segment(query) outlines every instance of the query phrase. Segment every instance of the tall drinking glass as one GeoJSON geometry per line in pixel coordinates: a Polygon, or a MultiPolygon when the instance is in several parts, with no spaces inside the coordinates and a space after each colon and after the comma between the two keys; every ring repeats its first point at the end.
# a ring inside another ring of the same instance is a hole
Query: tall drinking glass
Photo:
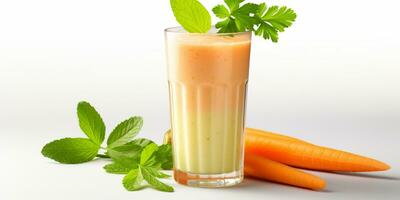
{"type": "Polygon", "coordinates": [[[251,41],[251,32],[229,33],[216,33],[215,30],[202,34],[185,32],[181,27],[174,27],[165,30],[169,91],[172,138],[174,162],[174,178],[177,182],[185,185],[201,187],[221,187],[230,186],[240,183],[243,177],[244,126],[247,82],[248,78],[251,41]]]}

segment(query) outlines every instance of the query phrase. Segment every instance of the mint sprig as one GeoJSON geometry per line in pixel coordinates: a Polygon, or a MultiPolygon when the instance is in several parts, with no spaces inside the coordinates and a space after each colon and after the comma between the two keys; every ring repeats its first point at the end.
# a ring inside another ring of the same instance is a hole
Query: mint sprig
{"type": "Polygon", "coordinates": [[[117,153],[117,154],[110,152],[110,156],[114,162],[103,167],[107,172],[117,174],[126,174],[123,180],[123,184],[126,189],[130,191],[134,191],[139,190],[146,187],[144,180],[152,187],[156,189],[161,191],[170,192],[174,191],[172,187],[165,184],[158,180],[158,178],[166,178],[170,177],[170,176],[160,171],[162,165],[157,157],[157,155],[165,153],[165,148],[159,149],[161,148],[154,143],[150,143],[145,147],[141,150],[140,157],[132,154],[117,153]]]}
{"type": "Polygon", "coordinates": [[[123,185],[127,190],[132,191],[144,188],[146,185],[142,184],[144,180],[154,188],[163,191],[172,192],[173,188],[159,181],[157,178],[167,178],[169,175],[162,173],[160,169],[172,169],[172,154],[170,145],[163,145],[159,146],[149,139],[141,138],[134,139],[142,127],[143,123],[143,118],[136,116],[125,120],[116,126],[110,134],[108,138],[106,147],[101,146],[105,138],[106,129],[103,121],[99,113],[87,102],[80,102],[77,107],[79,123],[81,129],[88,138],[65,138],[53,141],[45,145],[41,150],[42,155],[61,163],[70,164],[75,164],[87,162],[92,160],[96,157],[103,158],[111,158],[113,162],[104,166],[106,172],[114,174],[126,174],[123,180],[123,185]],[[105,154],[99,154],[100,149],[104,150],[105,154]]]}

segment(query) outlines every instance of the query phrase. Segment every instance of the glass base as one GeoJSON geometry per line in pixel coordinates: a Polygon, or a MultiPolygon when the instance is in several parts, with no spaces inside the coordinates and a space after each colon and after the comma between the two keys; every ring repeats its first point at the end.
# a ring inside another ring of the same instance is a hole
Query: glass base
{"type": "Polygon", "coordinates": [[[233,186],[239,184],[243,179],[243,174],[242,170],[229,173],[215,174],[197,174],[180,171],[175,169],[174,172],[174,177],[175,181],[181,184],[194,187],[202,187],[211,188],[228,187],[233,186]]]}

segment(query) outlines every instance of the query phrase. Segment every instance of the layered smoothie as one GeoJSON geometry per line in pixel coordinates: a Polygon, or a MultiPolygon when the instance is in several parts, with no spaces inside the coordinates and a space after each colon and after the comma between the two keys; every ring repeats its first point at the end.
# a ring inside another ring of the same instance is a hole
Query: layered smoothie
{"type": "Polygon", "coordinates": [[[175,180],[182,183],[181,177],[185,175],[188,180],[195,175],[208,175],[215,178],[219,175],[229,176],[242,180],[243,150],[243,140],[245,105],[246,89],[248,78],[251,34],[247,32],[231,34],[218,34],[214,33],[204,34],[188,34],[176,28],[166,32],[168,76],[170,96],[171,122],[173,138],[175,180]]]}

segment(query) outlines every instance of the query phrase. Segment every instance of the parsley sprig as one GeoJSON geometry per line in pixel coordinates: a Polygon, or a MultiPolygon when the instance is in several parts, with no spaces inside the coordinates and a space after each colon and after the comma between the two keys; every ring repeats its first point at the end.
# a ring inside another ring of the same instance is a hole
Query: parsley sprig
{"type": "Polygon", "coordinates": [[[122,181],[125,188],[130,191],[139,190],[149,185],[154,188],[161,191],[170,192],[175,191],[172,187],[161,182],[158,178],[166,178],[171,177],[159,170],[167,170],[172,169],[172,147],[168,144],[158,146],[153,141],[143,138],[134,139],[139,132],[143,125],[143,119],[137,116],[129,118],[116,126],[111,132],[108,138],[106,147],[101,146],[105,138],[106,127],[99,113],[88,102],[79,102],[77,109],[80,129],[86,134],[87,138],[65,138],[53,141],[45,145],[42,150],[42,155],[61,163],[68,164],[75,164],[87,162],[92,160],[96,157],[103,158],[111,158],[113,162],[104,166],[106,172],[114,174],[126,174],[122,181]],[[106,152],[99,155],[100,149],[106,152]]]}
{"type": "MultiPolygon", "coordinates": [[[[279,32],[284,32],[286,28],[290,27],[295,20],[297,16],[293,9],[283,6],[268,6],[264,3],[257,4],[253,3],[246,3],[242,4],[245,0],[224,0],[225,5],[219,4],[212,9],[213,13],[222,20],[218,22],[215,25],[219,33],[231,33],[247,31],[252,31],[257,35],[275,42],[277,42],[279,38],[279,32]]],[[[172,9],[177,20],[188,32],[206,33],[211,27],[211,20],[206,9],[196,0],[170,0],[172,9]]]]}
{"type": "Polygon", "coordinates": [[[245,0],[225,0],[227,7],[223,5],[217,5],[212,10],[216,16],[223,20],[216,24],[216,28],[218,28],[220,33],[228,33],[248,31],[254,31],[256,35],[261,36],[265,39],[270,39],[274,42],[278,42],[278,32],[283,32],[286,28],[290,27],[296,18],[296,13],[291,9],[284,6],[281,7],[277,6],[273,6],[267,7],[266,3],[256,4],[252,3],[240,4],[245,0]]]}

